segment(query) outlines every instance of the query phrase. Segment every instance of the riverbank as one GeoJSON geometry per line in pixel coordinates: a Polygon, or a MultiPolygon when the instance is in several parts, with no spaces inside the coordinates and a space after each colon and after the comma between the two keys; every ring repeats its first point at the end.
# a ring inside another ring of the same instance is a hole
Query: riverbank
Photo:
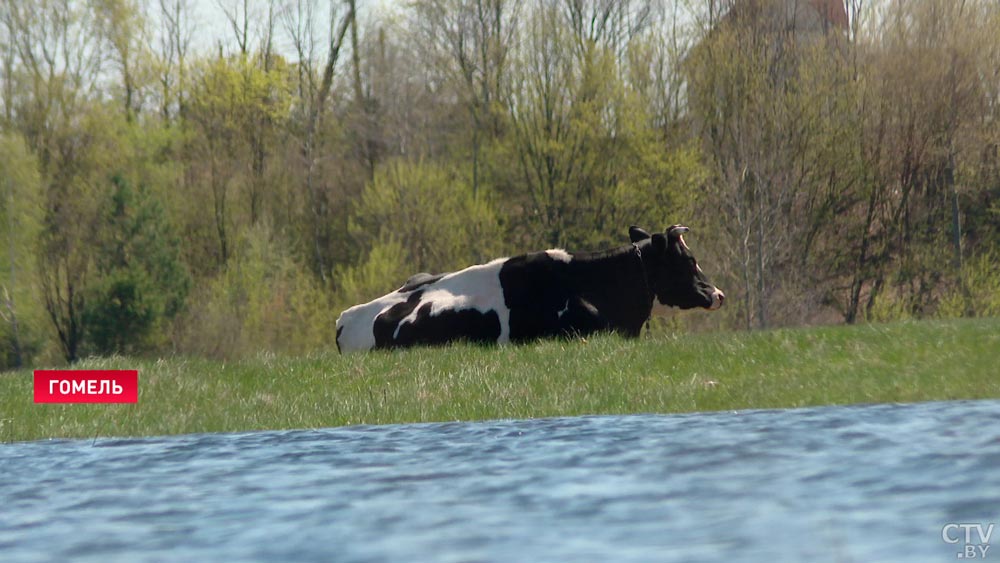
{"type": "Polygon", "coordinates": [[[748,333],[656,335],[628,341],[615,336],[501,347],[459,346],[341,356],[335,351],[307,357],[264,356],[233,363],[184,358],[141,360],[126,358],[89,359],[74,366],[80,369],[139,369],[139,403],[127,405],[33,404],[31,371],[0,374],[0,442],[56,438],[82,438],[327,427],[344,425],[608,414],[655,413],[795,407],[837,404],[1000,398],[1000,318],[793,329],[748,333]]]}

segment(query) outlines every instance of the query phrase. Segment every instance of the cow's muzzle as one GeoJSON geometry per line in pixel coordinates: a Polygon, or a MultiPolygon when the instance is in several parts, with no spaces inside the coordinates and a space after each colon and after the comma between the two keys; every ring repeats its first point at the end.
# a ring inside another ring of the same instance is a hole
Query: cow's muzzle
{"type": "Polygon", "coordinates": [[[711,303],[708,308],[710,310],[715,310],[720,309],[725,299],[725,295],[722,291],[717,288],[715,288],[713,292],[710,294],[711,298],[711,303]]]}

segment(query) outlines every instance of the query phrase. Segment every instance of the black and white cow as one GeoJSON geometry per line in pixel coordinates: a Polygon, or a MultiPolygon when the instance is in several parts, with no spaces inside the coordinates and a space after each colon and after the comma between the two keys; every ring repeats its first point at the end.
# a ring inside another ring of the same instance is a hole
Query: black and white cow
{"type": "Polygon", "coordinates": [[[557,249],[498,259],[445,275],[416,274],[395,292],[343,311],[337,322],[337,346],[342,352],[443,343],[457,340],[506,343],[563,335],[586,335],[599,331],[615,331],[631,337],[638,336],[655,303],[686,309],[699,307],[714,310],[722,305],[725,295],[708,281],[682,238],[689,229],[676,225],[652,235],[634,225],[629,231],[632,244],[608,251],[573,254],[557,249]]]}

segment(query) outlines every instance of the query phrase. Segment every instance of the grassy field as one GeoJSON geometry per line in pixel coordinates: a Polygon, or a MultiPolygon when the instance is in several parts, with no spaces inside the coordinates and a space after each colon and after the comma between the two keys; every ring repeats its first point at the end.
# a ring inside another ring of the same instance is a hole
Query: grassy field
{"type": "Polygon", "coordinates": [[[139,401],[135,405],[33,404],[31,371],[0,374],[0,442],[60,437],[130,436],[204,432],[326,427],[340,425],[539,417],[588,414],[660,413],[878,402],[902,402],[1000,397],[1000,319],[984,319],[784,330],[762,332],[648,336],[631,341],[612,336],[501,347],[460,346],[341,356],[334,351],[310,357],[261,357],[231,364],[197,359],[134,360],[127,358],[93,359],[79,363],[80,369],[139,369],[139,401]]]}

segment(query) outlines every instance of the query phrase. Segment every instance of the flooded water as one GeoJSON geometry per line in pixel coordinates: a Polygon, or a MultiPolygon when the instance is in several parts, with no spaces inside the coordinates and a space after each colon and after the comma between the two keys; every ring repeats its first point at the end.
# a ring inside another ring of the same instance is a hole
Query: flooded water
{"type": "Polygon", "coordinates": [[[147,439],[40,442],[0,445],[0,560],[7,561],[456,561],[952,561],[967,549],[964,531],[971,530],[971,548],[987,547],[987,559],[1000,560],[1000,530],[983,542],[972,525],[1000,524],[1000,401],[978,401],[660,416],[588,417],[179,436],[147,439]]]}

